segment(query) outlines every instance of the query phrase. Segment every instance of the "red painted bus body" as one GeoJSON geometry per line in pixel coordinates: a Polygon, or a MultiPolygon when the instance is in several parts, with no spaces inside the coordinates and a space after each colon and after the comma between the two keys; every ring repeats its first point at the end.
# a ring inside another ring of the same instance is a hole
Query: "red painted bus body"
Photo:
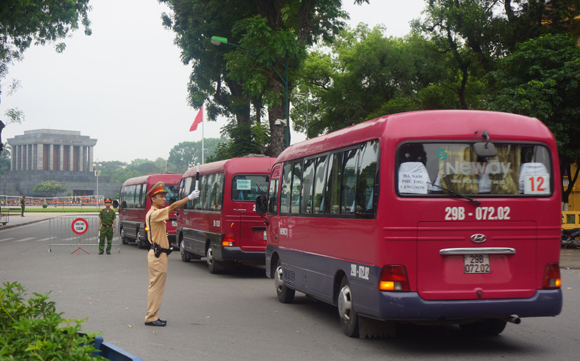
{"type": "MultiPolygon", "coordinates": [[[[210,273],[218,273],[230,268],[234,262],[263,263],[266,244],[264,219],[254,211],[256,196],[267,193],[267,179],[275,158],[251,156],[204,164],[199,166],[199,182],[200,198],[187,203],[184,209],[178,211],[177,224],[177,237],[183,262],[187,262],[192,258],[200,258],[205,255],[210,273]]],[[[179,189],[180,199],[188,195],[195,187],[198,168],[194,167],[188,170],[183,176],[179,189]]]]}
{"type": "MultiPolygon", "coordinates": [[[[123,244],[127,244],[129,241],[136,242],[139,248],[149,248],[149,244],[145,228],[145,217],[151,206],[151,199],[146,197],[146,194],[157,182],[162,181],[165,185],[167,206],[176,200],[179,182],[181,178],[181,174],[155,174],[132,178],[124,182],[120,192],[119,213],[118,211],[120,237],[123,244]]],[[[176,213],[172,212],[169,220],[166,224],[168,238],[171,244],[175,244],[176,220],[176,213]]]]}
{"type": "Polygon", "coordinates": [[[554,316],[561,312],[562,302],[559,267],[561,208],[560,173],[555,140],[548,128],[537,119],[506,113],[450,110],[402,113],[378,118],[290,146],[277,159],[270,176],[267,204],[256,203],[260,212],[265,211],[269,224],[267,228],[266,273],[275,280],[280,302],[291,302],[297,290],[338,307],[344,333],[350,336],[358,336],[359,318],[459,324],[465,332],[496,334],[502,331],[507,321],[519,322],[519,317],[554,316]],[[497,154],[487,153],[492,146],[497,154]]]}

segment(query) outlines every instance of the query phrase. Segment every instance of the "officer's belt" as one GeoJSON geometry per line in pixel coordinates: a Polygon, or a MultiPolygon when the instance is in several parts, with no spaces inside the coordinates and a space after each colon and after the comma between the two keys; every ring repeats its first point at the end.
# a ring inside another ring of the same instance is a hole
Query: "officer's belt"
{"type": "Polygon", "coordinates": [[[102,225],[102,227],[104,227],[109,228],[113,226],[111,225],[102,225]]]}

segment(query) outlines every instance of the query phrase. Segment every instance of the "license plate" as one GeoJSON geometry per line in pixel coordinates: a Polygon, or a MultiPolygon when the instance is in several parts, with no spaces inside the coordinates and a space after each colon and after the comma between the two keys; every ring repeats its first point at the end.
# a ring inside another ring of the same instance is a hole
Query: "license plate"
{"type": "Polygon", "coordinates": [[[489,255],[485,254],[469,254],[464,256],[464,272],[467,274],[481,274],[490,273],[490,266],[489,255]]]}
{"type": "Polygon", "coordinates": [[[172,226],[175,227],[177,226],[177,222],[176,221],[172,221],[172,226]]]}

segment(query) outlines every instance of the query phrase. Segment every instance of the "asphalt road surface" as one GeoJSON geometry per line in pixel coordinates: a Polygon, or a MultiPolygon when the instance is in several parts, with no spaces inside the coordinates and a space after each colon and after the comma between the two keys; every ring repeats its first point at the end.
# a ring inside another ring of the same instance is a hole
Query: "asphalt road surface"
{"type": "Polygon", "coordinates": [[[170,255],[166,289],[160,313],[161,318],[168,321],[167,328],[144,326],[148,282],[146,252],[131,244],[113,248],[113,255],[97,255],[97,245],[83,246],[91,254],[71,253],[78,245],[53,247],[49,254],[48,221],[0,231],[0,279],[1,283],[18,281],[26,287],[28,294],[50,292],[50,298],[65,318],[89,319],[83,323],[83,331],[101,332],[105,342],[110,342],[146,360],[382,360],[397,359],[442,360],[457,358],[464,360],[516,359],[527,360],[576,360],[580,340],[580,270],[563,270],[564,309],[561,315],[553,318],[523,319],[520,325],[509,324],[500,336],[481,338],[465,337],[456,326],[406,326],[398,337],[387,339],[354,339],[344,336],[340,328],[337,308],[298,294],[293,304],[280,304],[276,297],[273,280],[265,278],[263,267],[240,266],[230,275],[210,275],[204,260],[183,263],[177,251],[170,255]]]}

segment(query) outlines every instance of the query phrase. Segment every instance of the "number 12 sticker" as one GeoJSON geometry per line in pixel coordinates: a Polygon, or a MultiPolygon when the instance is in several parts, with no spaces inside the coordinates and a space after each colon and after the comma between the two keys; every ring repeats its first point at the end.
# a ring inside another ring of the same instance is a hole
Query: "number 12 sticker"
{"type": "Polygon", "coordinates": [[[537,175],[524,175],[524,194],[549,194],[550,190],[549,175],[547,174],[543,174],[537,175]]]}

